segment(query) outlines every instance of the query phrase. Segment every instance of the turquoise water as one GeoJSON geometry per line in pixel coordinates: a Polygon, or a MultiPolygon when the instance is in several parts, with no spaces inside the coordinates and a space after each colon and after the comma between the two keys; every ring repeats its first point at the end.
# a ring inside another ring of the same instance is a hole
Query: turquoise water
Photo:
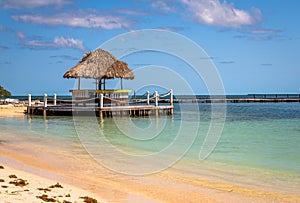
{"type": "Polygon", "coordinates": [[[70,153],[83,153],[79,148],[83,146],[95,159],[107,159],[98,161],[106,167],[119,172],[126,173],[126,170],[133,170],[129,165],[139,164],[136,170],[153,170],[157,172],[166,168],[165,166],[171,167],[170,170],[199,175],[208,174],[212,177],[235,182],[282,189],[296,193],[300,187],[300,103],[245,103],[241,104],[228,104],[226,118],[223,132],[214,150],[206,160],[199,160],[199,152],[207,134],[211,117],[210,113],[211,108],[209,104],[200,104],[198,112],[187,104],[183,106],[176,106],[174,117],[144,118],[106,118],[101,121],[97,118],[91,117],[81,117],[74,120],[70,117],[49,117],[45,120],[41,117],[7,118],[0,118],[0,142],[16,144],[24,142],[38,144],[51,150],[64,150],[70,153]],[[183,118],[182,114],[188,115],[183,118]],[[175,139],[178,143],[174,144],[175,139]],[[200,121],[196,120],[200,117],[200,121]]]}

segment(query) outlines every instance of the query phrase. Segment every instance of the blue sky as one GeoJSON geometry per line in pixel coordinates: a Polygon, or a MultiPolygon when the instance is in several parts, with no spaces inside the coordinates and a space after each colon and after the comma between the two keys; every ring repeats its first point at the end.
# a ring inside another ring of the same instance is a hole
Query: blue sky
{"type": "MultiPolygon", "coordinates": [[[[15,95],[38,94],[49,93],[68,94],[68,90],[73,88],[75,80],[65,79],[61,76],[79,61],[85,52],[94,50],[106,41],[120,34],[141,29],[158,29],[172,31],[188,37],[202,47],[212,59],[223,81],[226,94],[271,93],[300,93],[300,28],[299,24],[300,14],[299,10],[300,6],[299,1],[291,0],[284,1],[276,0],[269,1],[265,0],[171,0],[130,0],[100,1],[92,0],[88,1],[70,0],[0,0],[0,70],[0,84],[10,91],[15,95]]],[[[197,83],[193,83],[198,94],[207,93],[202,87],[197,89],[197,83]]],[[[137,64],[132,64],[130,60],[127,62],[132,69],[136,68],[137,64]]],[[[138,62],[143,65],[143,60],[138,62]]]]}

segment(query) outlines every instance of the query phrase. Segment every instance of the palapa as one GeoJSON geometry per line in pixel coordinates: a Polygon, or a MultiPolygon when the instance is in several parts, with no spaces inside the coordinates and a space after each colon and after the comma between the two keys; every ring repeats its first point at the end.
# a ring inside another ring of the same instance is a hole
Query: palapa
{"type": "Polygon", "coordinates": [[[96,51],[92,52],[87,52],[83,57],[81,61],[75,66],[66,72],[63,77],[66,78],[91,78],[100,80],[103,79],[113,79],[115,78],[134,79],[134,74],[128,67],[127,63],[117,60],[114,56],[107,52],[101,49],[97,49],[96,51]]]}

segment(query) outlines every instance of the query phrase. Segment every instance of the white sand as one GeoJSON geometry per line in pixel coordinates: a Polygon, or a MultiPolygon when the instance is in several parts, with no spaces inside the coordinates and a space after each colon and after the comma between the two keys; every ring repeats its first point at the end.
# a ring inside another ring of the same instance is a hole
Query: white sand
{"type": "Polygon", "coordinates": [[[4,117],[17,116],[23,116],[25,115],[24,112],[27,108],[28,107],[15,107],[11,105],[0,105],[0,117],[4,117]]]}
{"type": "Polygon", "coordinates": [[[7,203],[42,202],[46,202],[41,199],[37,196],[43,196],[50,199],[54,200],[57,202],[85,202],[81,197],[87,196],[96,200],[99,202],[105,202],[104,200],[89,192],[79,188],[63,183],[59,183],[63,188],[56,187],[52,188],[49,187],[57,184],[55,180],[46,179],[23,171],[17,170],[3,165],[4,169],[0,169],[0,202],[7,203]],[[23,186],[17,186],[9,182],[20,182],[21,179],[28,183],[27,185],[23,186]],[[10,178],[9,175],[16,175],[18,178],[10,178]]]}

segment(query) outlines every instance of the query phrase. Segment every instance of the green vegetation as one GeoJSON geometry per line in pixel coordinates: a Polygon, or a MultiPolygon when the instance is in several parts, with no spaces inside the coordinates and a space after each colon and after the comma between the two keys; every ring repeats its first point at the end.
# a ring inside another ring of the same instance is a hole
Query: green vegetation
{"type": "Polygon", "coordinates": [[[11,93],[5,89],[1,86],[0,87],[0,98],[4,97],[7,98],[11,96],[11,93]]]}

